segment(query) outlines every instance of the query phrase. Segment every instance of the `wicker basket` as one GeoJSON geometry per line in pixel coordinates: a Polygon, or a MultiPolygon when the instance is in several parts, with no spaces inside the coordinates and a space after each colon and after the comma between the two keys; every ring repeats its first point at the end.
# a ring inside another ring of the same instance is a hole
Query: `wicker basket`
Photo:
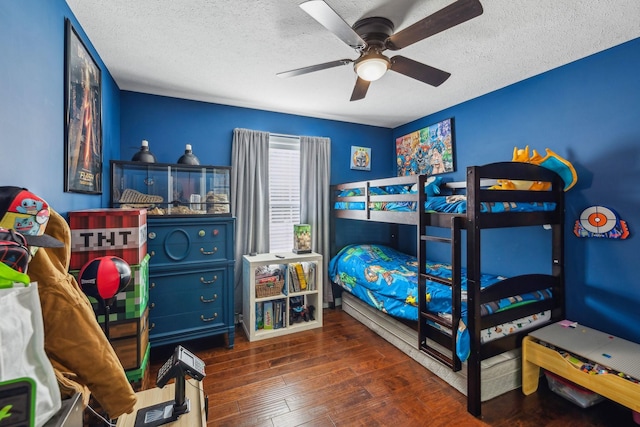
{"type": "Polygon", "coordinates": [[[275,281],[271,281],[262,283],[255,283],[256,298],[261,298],[275,296],[281,294],[284,283],[284,280],[279,280],[275,281]]]}

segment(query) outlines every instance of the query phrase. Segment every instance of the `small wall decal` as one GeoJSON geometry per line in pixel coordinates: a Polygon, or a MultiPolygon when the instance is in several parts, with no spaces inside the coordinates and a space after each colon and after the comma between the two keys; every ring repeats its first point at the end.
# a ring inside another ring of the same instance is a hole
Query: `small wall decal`
{"type": "Polygon", "coordinates": [[[620,219],[619,215],[612,209],[602,206],[591,206],[583,211],[575,224],[574,233],[577,237],[590,237],[620,239],[626,239],[630,234],[627,226],[626,221],[620,219]]]}
{"type": "Polygon", "coordinates": [[[354,146],[351,146],[351,157],[350,161],[351,169],[358,170],[370,171],[371,165],[371,148],[354,146]]]}

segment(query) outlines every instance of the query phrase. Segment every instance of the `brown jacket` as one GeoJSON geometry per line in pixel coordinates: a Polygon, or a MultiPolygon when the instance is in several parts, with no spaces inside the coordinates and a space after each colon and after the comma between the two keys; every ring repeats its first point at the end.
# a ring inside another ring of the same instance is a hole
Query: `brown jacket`
{"type": "Polygon", "coordinates": [[[43,315],[45,338],[45,350],[55,370],[63,400],[77,392],[83,393],[85,406],[88,402],[90,392],[112,419],[126,413],[131,413],[136,402],[136,396],[126,377],[124,369],[96,319],[90,302],[68,270],[70,258],[71,236],[70,228],[64,218],[51,209],[49,221],[46,228],[46,233],[65,243],[65,248],[40,248],[30,263],[28,271],[31,281],[37,281],[43,315]]]}

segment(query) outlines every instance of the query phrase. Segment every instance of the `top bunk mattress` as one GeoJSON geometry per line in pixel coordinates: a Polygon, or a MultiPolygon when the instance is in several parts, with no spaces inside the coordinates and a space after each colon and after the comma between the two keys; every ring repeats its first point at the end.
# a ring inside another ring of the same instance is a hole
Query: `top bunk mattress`
{"type": "MultiPolygon", "coordinates": [[[[482,202],[480,206],[481,212],[486,213],[554,211],[556,204],[552,202],[519,202],[505,201],[503,202],[482,202]]],[[[465,195],[430,196],[426,198],[424,208],[426,212],[464,214],[467,210],[467,199],[465,195]]],[[[413,200],[397,200],[393,201],[371,201],[368,205],[369,210],[376,211],[415,212],[417,203],[413,200]]],[[[348,202],[349,197],[364,196],[364,189],[357,188],[341,191],[337,197],[342,199],[347,198],[347,200],[335,201],[334,210],[357,210],[364,211],[367,206],[366,202],[358,201],[348,202]]],[[[374,187],[370,188],[370,195],[374,196],[397,195],[413,195],[417,193],[409,186],[392,185],[394,186],[374,187]]]]}
{"type": "Polygon", "coordinates": [[[478,166],[467,167],[466,181],[443,183],[441,177],[420,175],[403,176],[334,185],[334,212],[337,217],[357,219],[374,219],[359,213],[380,212],[383,216],[376,214],[374,218],[386,218],[384,212],[395,212],[394,217],[402,217],[403,213],[418,212],[417,206],[424,200],[424,209],[428,212],[463,215],[471,205],[480,213],[506,213],[535,212],[545,214],[532,217],[539,221],[546,221],[564,210],[564,197],[563,180],[557,173],[544,167],[522,162],[501,162],[478,166]],[[424,185],[424,195],[421,189],[424,185]]]}
{"type": "MultiPolygon", "coordinates": [[[[549,202],[483,202],[481,205],[481,212],[486,213],[519,212],[529,212],[552,211],[555,209],[555,203],[549,202]]],[[[426,200],[424,208],[426,212],[465,214],[467,210],[467,203],[466,196],[462,195],[453,195],[451,196],[431,196],[426,200]]],[[[416,202],[369,202],[369,210],[378,211],[415,212],[416,208],[416,202]]],[[[334,204],[334,210],[365,210],[365,202],[347,202],[341,201],[334,204]]]]}

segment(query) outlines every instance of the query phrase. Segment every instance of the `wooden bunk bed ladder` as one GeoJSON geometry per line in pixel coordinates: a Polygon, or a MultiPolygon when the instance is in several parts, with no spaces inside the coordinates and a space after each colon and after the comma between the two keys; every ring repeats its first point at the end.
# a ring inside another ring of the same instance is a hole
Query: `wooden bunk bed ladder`
{"type": "MultiPolygon", "coordinates": [[[[419,284],[419,349],[449,367],[455,372],[461,370],[462,364],[456,353],[456,342],[457,330],[461,315],[460,311],[461,303],[461,241],[460,237],[463,226],[463,216],[451,216],[449,225],[451,234],[449,238],[429,235],[427,225],[428,214],[423,211],[421,213],[420,230],[418,234],[419,284]],[[450,245],[451,251],[451,258],[452,276],[450,280],[429,274],[426,270],[427,242],[441,243],[450,245]],[[427,310],[426,281],[436,282],[451,287],[452,297],[452,315],[450,320],[441,317],[427,310]],[[433,346],[431,340],[448,350],[446,353],[433,346]]],[[[424,201],[420,201],[420,206],[424,206],[424,201]]]]}

